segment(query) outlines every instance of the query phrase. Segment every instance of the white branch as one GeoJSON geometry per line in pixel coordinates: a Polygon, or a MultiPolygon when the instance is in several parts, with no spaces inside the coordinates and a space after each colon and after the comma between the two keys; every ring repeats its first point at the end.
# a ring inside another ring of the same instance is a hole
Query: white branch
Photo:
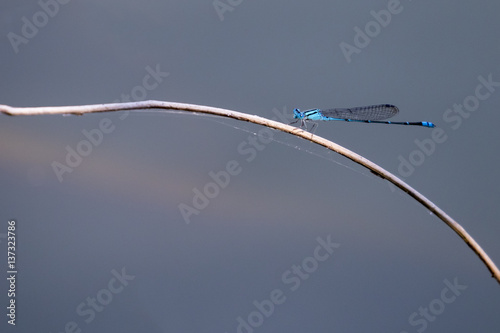
{"type": "Polygon", "coordinates": [[[13,116],[24,115],[69,114],[81,115],[87,113],[119,111],[146,109],[167,109],[215,115],[249,122],[275,129],[300,137],[327,148],[363,166],[382,178],[387,180],[411,196],[444,222],[463,239],[468,246],[475,252],[488,268],[494,278],[500,283],[500,272],[496,265],[474,239],[452,218],[428,199],[410,186],[394,175],[376,164],[357,154],[335,143],[292,126],[268,119],[235,111],[224,109],[198,105],[158,101],[151,100],[138,102],[103,104],[75,106],[49,107],[32,107],[20,108],[0,105],[0,112],[13,116]]]}

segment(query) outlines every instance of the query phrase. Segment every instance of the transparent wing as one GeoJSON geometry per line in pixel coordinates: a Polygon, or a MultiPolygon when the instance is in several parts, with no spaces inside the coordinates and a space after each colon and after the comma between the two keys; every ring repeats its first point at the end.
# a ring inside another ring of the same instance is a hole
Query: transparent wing
{"type": "Polygon", "coordinates": [[[396,115],[399,110],[396,106],[388,104],[382,104],[380,105],[375,105],[358,107],[348,108],[339,108],[320,110],[319,111],[324,117],[331,118],[342,119],[365,120],[382,120],[390,118],[396,115]]]}

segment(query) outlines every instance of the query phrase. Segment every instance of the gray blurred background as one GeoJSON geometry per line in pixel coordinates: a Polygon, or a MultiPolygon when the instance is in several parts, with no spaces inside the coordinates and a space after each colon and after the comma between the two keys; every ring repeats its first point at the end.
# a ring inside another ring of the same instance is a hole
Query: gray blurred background
{"type": "MultiPolygon", "coordinates": [[[[74,116],[0,117],[0,252],[2,276],[7,276],[7,220],[17,219],[16,327],[7,324],[7,279],[0,279],[1,332],[497,332],[499,325],[500,288],[486,268],[457,235],[408,196],[348,160],[290,136],[273,131],[271,143],[258,136],[259,126],[213,117],[147,112],[135,112],[74,116]],[[179,207],[199,207],[187,223],[179,207]],[[239,173],[225,178],[227,163],[237,163],[239,173]],[[83,152],[84,157],[68,157],[70,151],[83,152]],[[210,194],[205,200],[195,195],[198,190],[210,194]],[[336,249],[320,247],[330,239],[336,249]],[[209,176],[218,173],[220,186],[209,176]]],[[[41,1],[3,2],[0,6],[0,104],[15,106],[75,105],[153,99],[222,107],[276,119],[278,113],[291,115],[293,109],[344,107],[391,102],[401,109],[396,121],[434,121],[439,129],[333,122],[320,124],[316,133],[357,152],[406,180],[460,222],[498,264],[500,260],[498,149],[500,136],[499,3],[494,1],[251,1],[247,0],[169,1],[41,1]]]]}

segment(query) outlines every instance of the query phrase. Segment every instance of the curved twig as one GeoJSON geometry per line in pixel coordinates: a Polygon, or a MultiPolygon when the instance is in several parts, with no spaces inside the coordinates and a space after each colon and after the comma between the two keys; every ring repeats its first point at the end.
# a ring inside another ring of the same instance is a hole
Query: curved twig
{"type": "Polygon", "coordinates": [[[496,280],[500,283],[500,272],[496,265],[474,239],[452,218],[428,199],[399,178],[367,159],[335,143],[295,127],[258,116],[225,109],[189,104],[158,101],[151,100],[149,101],[73,106],[45,107],[24,107],[20,108],[0,105],[0,112],[13,116],[24,115],[69,114],[81,115],[87,113],[105,112],[144,109],[160,109],[179,110],[191,112],[215,115],[249,122],[275,129],[300,137],[327,148],[363,166],[378,176],[389,181],[412,197],[438,217],[460,236],[471,249],[479,256],[496,280]]]}

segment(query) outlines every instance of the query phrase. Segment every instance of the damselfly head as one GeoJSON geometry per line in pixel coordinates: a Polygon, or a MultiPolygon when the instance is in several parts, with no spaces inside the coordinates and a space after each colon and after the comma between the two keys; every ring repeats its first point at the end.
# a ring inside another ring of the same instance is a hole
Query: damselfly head
{"type": "Polygon", "coordinates": [[[294,112],[294,119],[299,119],[303,118],[303,117],[299,109],[295,108],[293,112],[294,112]]]}

